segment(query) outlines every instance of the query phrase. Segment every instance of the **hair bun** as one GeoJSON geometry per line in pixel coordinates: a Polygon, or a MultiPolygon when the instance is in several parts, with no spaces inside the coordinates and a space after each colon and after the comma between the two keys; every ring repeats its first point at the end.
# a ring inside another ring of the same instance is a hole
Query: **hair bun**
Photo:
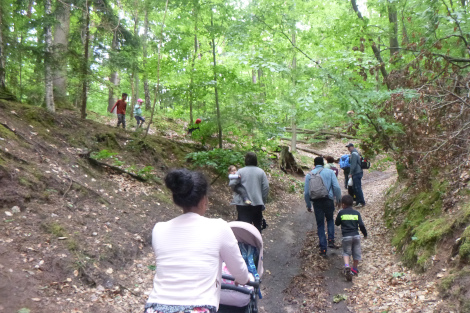
{"type": "Polygon", "coordinates": [[[167,174],[165,178],[165,184],[172,192],[174,194],[182,196],[190,194],[194,186],[194,182],[192,178],[191,172],[185,169],[178,170],[174,170],[167,174]]]}

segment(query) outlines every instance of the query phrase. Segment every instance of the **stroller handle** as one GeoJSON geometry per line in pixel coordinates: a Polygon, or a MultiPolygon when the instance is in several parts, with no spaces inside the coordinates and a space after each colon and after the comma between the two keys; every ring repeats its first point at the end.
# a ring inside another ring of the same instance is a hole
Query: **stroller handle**
{"type": "MultiPolygon", "coordinates": [[[[255,278],[255,281],[250,281],[245,285],[251,286],[258,289],[260,286],[260,282],[259,278],[255,278]]],[[[235,281],[235,279],[234,277],[230,275],[222,274],[222,278],[228,280],[235,281]]],[[[226,289],[233,289],[231,288],[223,288],[226,289]]],[[[232,284],[231,286],[233,286],[232,284]]]]}

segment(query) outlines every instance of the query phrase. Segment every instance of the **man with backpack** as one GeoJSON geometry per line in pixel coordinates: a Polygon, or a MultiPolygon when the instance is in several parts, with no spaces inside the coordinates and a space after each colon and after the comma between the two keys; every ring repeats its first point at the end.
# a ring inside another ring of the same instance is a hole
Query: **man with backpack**
{"type": "Polygon", "coordinates": [[[356,149],[352,143],[350,143],[346,146],[351,153],[350,160],[350,170],[349,177],[352,178],[355,197],[356,203],[356,207],[364,207],[366,203],[365,202],[362,189],[363,168],[368,166],[361,164],[364,162],[369,163],[365,160],[363,161],[363,159],[356,149]]]}
{"type": "Polygon", "coordinates": [[[333,248],[337,248],[334,241],[334,221],[335,199],[338,206],[341,201],[341,189],[335,175],[334,171],[324,168],[324,161],[322,157],[318,157],[314,159],[315,167],[310,174],[306,174],[304,194],[308,212],[312,212],[312,202],[315,215],[320,246],[320,256],[326,256],[327,247],[333,248]],[[327,222],[328,242],[325,234],[325,217],[327,222]]]}

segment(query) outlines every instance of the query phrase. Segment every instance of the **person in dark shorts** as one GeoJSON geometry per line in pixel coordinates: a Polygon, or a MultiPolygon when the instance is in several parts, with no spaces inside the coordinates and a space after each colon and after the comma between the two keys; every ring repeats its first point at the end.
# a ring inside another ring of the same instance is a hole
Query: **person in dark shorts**
{"type": "Polygon", "coordinates": [[[335,223],[337,226],[341,226],[342,234],[342,240],[343,256],[345,265],[344,272],[347,280],[352,281],[352,275],[358,275],[358,265],[362,258],[361,255],[361,240],[358,229],[359,228],[363,234],[365,239],[367,238],[367,232],[361,217],[360,213],[352,208],[353,204],[353,198],[349,195],[342,196],[342,209],[338,213],[335,223]],[[350,257],[353,256],[353,267],[350,266],[350,257]]]}
{"type": "Polygon", "coordinates": [[[118,127],[122,124],[123,129],[125,129],[126,125],[125,115],[126,113],[126,109],[127,105],[126,100],[128,96],[127,93],[122,93],[122,98],[115,103],[115,104],[109,112],[113,112],[116,107],[117,111],[117,118],[118,116],[117,127],[118,127]]]}
{"type": "Polygon", "coordinates": [[[230,165],[228,169],[229,171],[229,185],[232,189],[232,191],[238,194],[242,197],[243,201],[246,205],[251,205],[251,200],[250,202],[249,197],[245,187],[241,184],[241,176],[238,174],[237,169],[234,165],[230,165]]]}

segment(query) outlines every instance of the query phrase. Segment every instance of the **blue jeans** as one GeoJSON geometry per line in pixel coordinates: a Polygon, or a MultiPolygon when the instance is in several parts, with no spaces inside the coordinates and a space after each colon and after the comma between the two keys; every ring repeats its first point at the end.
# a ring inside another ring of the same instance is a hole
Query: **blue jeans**
{"type": "Polygon", "coordinates": [[[317,226],[318,235],[320,244],[320,250],[327,250],[327,240],[325,234],[325,217],[327,222],[328,237],[328,241],[334,241],[334,221],[333,216],[335,208],[333,200],[328,198],[326,199],[318,199],[312,201],[316,220],[317,226]]]}
{"type": "Polygon", "coordinates": [[[359,204],[364,204],[365,206],[365,202],[362,189],[361,181],[363,177],[363,172],[359,172],[361,173],[354,174],[352,177],[353,181],[353,185],[356,198],[356,203],[359,204]]]}

